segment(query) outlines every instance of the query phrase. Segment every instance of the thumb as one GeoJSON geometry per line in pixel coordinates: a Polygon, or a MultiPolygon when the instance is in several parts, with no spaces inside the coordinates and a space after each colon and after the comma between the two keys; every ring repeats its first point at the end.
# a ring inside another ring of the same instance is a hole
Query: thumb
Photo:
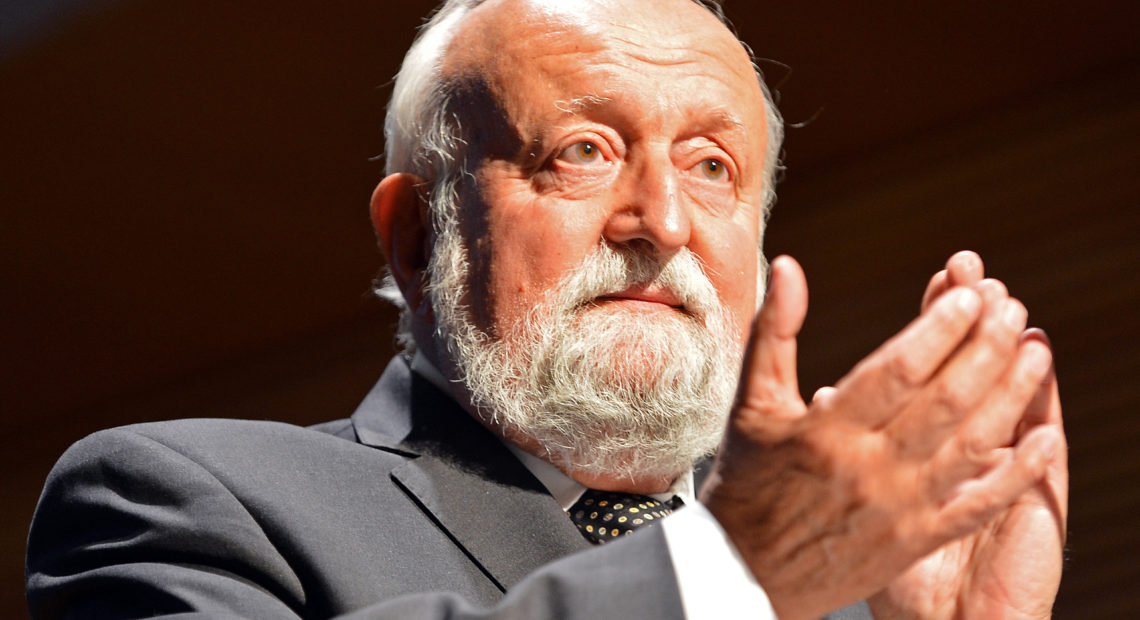
{"type": "Polygon", "coordinates": [[[797,373],[797,337],[806,316],[808,301],[807,282],[801,266],[790,256],[780,256],[772,261],[769,287],[763,306],[754,322],[749,345],[745,358],[742,382],[742,405],[766,414],[784,418],[800,416],[805,408],[799,392],[797,373]]]}

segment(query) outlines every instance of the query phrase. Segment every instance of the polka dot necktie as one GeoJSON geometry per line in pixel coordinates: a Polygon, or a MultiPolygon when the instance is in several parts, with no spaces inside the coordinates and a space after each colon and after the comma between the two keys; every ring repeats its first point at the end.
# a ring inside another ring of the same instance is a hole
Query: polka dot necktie
{"type": "Polygon", "coordinates": [[[651,497],[642,495],[591,490],[587,490],[582,496],[568,511],[569,516],[588,541],[594,544],[603,544],[618,537],[631,534],[635,529],[649,525],[666,516],[683,504],[679,497],[675,497],[665,503],[651,497]]]}

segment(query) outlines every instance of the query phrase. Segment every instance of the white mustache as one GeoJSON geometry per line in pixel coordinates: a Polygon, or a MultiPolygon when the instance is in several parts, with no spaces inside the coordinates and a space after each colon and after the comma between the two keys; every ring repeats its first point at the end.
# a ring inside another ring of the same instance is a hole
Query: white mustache
{"type": "Polygon", "coordinates": [[[695,316],[702,319],[722,310],[723,306],[715,288],[702,267],[700,260],[687,248],[682,248],[666,260],[622,247],[618,249],[603,243],[556,287],[558,308],[563,311],[570,311],[595,301],[599,297],[610,295],[635,287],[657,287],[668,291],[678,299],[684,309],[695,316]]]}

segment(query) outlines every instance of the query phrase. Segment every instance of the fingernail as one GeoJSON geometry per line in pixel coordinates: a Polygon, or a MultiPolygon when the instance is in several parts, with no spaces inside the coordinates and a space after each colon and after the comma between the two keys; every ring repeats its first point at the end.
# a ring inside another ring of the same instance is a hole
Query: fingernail
{"type": "Polygon", "coordinates": [[[1023,342],[1027,340],[1036,340],[1043,343],[1051,350],[1053,348],[1051,340],[1048,335],[1043,329],[1037,327],[1033,327],[1024,331],[1021,338],[1023,342]]]}

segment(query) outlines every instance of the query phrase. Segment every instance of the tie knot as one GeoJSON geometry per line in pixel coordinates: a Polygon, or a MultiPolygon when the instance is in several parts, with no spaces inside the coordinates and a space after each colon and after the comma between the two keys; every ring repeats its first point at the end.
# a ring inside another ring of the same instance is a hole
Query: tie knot
{"type": "Polygon", "coordinates": [[[682,505],[680,498],[675,497],[665,502],[643,495],[591,490],[587,490],[568,511],[569,516],[585,537],[593,544],[603,544],[612,539],[632,533],[635,529],[649,525],[666,516],[682,505]]]}

